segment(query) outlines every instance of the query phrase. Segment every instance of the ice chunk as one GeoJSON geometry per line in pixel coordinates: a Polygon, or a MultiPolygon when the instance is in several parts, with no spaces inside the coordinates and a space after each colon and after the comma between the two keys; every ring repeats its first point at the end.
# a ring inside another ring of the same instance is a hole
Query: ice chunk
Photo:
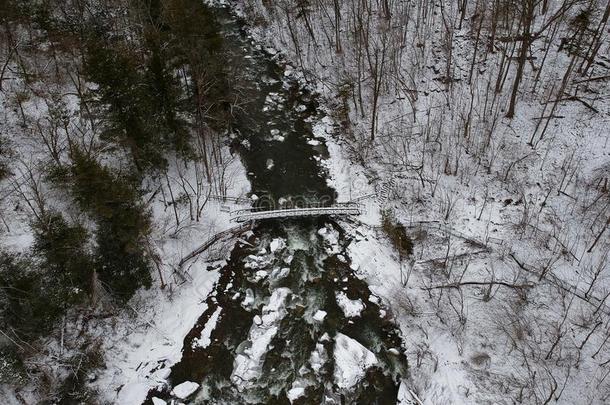
{"type": "Polygon", "coordinates": [[[319,310],[313,315],[313,319],[318,322],[323,322],[327,314],[327,312],[322,310],[319,310]]]}
{"type": "Polygon", "coordinates": [[[151,397],[153,405],[165,405],[168,403],[162,399],[155,397],[151,397]]]}
{"type": "Polygon", "coordinates": [[[295,388],[291,388],[287,393],[287,396],[292,404],[295,400],[304,395],[304,391],[305,391],[303,387],[293,387],[295,388]]]}
{"type": "Polygon", "coordinates": [[[199,384],[191,381],[187,381],[180,384],[175,387],[174,388],[171,393],[175,396],[181,399],[185,399],[191,395],[199,388],[199,384]]]}
{"type": "Polygon", "coordinates": [[[286,245],[284,239],[280,238],[276,238],[272,240],[270,244],[270,251],[273,253],[284,248],[286,245]]]}
{"type": "Polygon", "coordinates": [[[264,270],[260,270],[255,273],[256,275],[256,279],[259,280],[266,278],[268,275],[268,273],[264,270]]]}

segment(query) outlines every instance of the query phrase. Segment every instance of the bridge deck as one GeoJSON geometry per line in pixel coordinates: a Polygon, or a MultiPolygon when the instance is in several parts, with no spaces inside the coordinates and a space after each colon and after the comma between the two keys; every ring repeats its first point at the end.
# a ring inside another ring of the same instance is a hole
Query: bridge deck
{"type": "Polygon", "coordinates": [[[315,207],[293,208],[289,208],[273,210],[258,210],[255,208],[239,210],[232,213],[232,220],[236,222],[243,222],[251,220],[255,220],[281,218],[296,217],[330,215],[338,215],[342,216],[351,215],[361,215],[361,205],[353,203],[347,203],[324,207],[315,207]]]}

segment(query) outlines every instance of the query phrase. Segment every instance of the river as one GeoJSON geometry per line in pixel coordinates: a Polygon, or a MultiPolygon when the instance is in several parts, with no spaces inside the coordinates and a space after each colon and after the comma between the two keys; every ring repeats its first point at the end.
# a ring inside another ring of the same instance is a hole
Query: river
{"type": "MultiPolygon", "coordinates": [[[[184,340],[182,360],[172,367],[168,385],[150,392],[146,403],[152,403],[152,396],[170,401],[178,396],[171,389],[189,380],[201,386],[183,402],[219,404],[386,404],[395,404],[401,381],[407,377],[408,369],[403,346],[397,329],[364,282],[355,276],[346,249],[352,237],[331,217],[313,219],[271,220],[258,223],[246,239],[238,241],[226,266],[220,270],[221,277],[207,300],[207,308],[184,340]]],[[[273,206],[311,201],[334,202],[337,193],[327,185],[327,174],[318,162],[327,155],[323,140],[314,140],[311,123],[321,117],[315,95],[303,87],[290,75],[285,75],[285,67],[274,54],[263,49],[247,36],[240,21],[226,7],[206,8],[217,24],[222,45],[215,57],[223,58],[225,77],[240,97],[240,106],[233,111],[233,147],[246,167],[258,205],[273,206]]]]}

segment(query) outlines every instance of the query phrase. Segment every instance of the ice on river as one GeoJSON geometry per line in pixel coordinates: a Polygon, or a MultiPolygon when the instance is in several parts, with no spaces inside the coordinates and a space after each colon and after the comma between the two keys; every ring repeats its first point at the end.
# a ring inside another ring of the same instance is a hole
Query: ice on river
{"type": "Polygon", "coordinates": [[[247,268],[255,270],[264,268],[270,265],[273,260],[273,256],[267,256],[265,250],[261,250],[259,255],[248,255],[244,260],[244,268],[247,268]]]}
{"type": "Polygon", "coordinates": [[[252,326],[249,333],[249,339],[250,347],[245,349],[235,357],[233,372],[231,378],[234,383],[239,384],[243,381],[249,381],[255,378],[259,375],[263,358],[267,350],[269,344],[277,332],[279,323],[286,314],[286,310],[284,304],[287,298],[291,294],[291,290],[287,288],[279,288],[273,291],[268,304],[263,307],[262,312],[262,316],[252,326]]]}
{"type": "Polygon", "coordinates": [[[335,365],[334,376],[335,382],[341,389],[348,389],[354,386],[364,377],[366,370],[376,364],[377,360],[375,355],[357,341],[341,333],[337,333],[335,337],[335,346],[334,353],[335,365]]]}

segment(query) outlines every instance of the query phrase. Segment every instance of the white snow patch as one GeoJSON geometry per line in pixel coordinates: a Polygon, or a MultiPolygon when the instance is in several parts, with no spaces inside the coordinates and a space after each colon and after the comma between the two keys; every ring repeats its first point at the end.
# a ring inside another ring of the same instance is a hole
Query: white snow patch
{"type": "Polygon", "coordinates": [[[148,383],[142,382],[130,382],[121,388],[117,398],[117,403],[125,404],[129,404],[142,403],[148,394],[150,387],[148,383]]]}

